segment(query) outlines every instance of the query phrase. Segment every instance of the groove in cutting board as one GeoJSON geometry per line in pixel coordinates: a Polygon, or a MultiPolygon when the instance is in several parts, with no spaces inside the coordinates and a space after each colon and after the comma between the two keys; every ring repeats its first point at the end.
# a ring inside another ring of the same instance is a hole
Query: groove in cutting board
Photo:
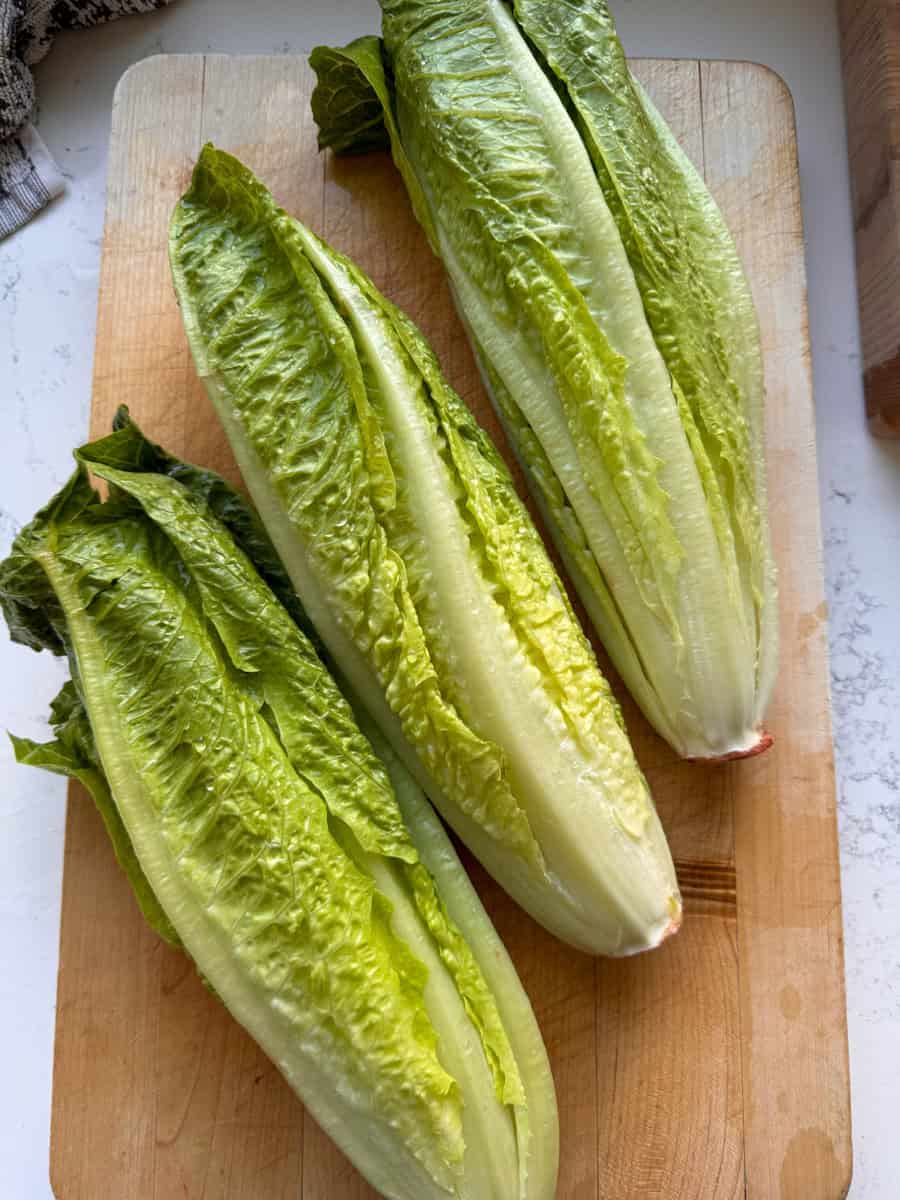
{"type": "MultiPolygon", "coordinates": [[[[465,860],[531,995],[551,1056],[559,1095],[562,1141],[559,1200],[838,1200],[850,1175],[849,1111],[838,867],[819,523],[796,151],[790,96],[775,75],[750,64],[641,61],[635,68],[691,156],[703,169],[737,237],[758,305],[766,354],[770,485],[775,551],[780,567],[783,650],[778,688],[768,720],[777,745],[762,757],[715,768],[678,762],[623,696],[628,725],[670,837],[687,901],[684,930],[657,952],[626,961],[594,961],[557,943],[514,906],[467,856],[465,860]]],[[[316,1127],[261,1053],[199,982],[189,964],[145,929],[86,795],[72,787],[66,838],[51,1155],[53,1190],[64,1200],[360,1200],[374,1195],[316,1127]]],[[[115,100],[99,309],[91,433],[106,433],[115,407],[125,401],[147,432],[176,452],[238,479],[233,460],[190,362],[166,262],[166,224],[202,141],[209,138],[248,161],[284,205],[354,258],[424,327],[454,385],[502,443],[443,280],[386,156],[335,162],[318,156],[308,104],[311,76],[302,59],[169,56],[138,63],[121,82],[115,100]]]]}

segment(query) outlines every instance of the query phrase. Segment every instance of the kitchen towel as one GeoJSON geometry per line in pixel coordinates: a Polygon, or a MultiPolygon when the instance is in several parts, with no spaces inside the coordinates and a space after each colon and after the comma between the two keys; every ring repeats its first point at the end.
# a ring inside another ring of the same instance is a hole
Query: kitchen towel
{"type": "Polygon", "coordinates": [[[30,68],[47,54],[57,31],[81,28],[130,14],[164,7],[170,0],[4,0],[0,0],[0,240],[25,223],[64,189],[62,175],[30,121],[35,102],[34,82],[30,68]]]}

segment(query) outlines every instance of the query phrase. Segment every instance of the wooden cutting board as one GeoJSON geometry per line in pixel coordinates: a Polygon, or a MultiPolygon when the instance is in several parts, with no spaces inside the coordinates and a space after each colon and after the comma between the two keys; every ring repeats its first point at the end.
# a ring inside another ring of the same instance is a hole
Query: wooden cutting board
{"type": "MultiPolygon", "coordinates": [[[[801,222],[792,103],[783,83],[762,67],[741,63],[640,61],[635,69],[705,175],[737,236],[758,304],[766,357],[772,522],[781,583],[782,662],[769,720],[776,747],[759,758],[714,768],[680,763],[624,699],[635,748],[651,782],[676,858],[688,914],[681,934],[654,953],[624,961],[593,961],[548,937],[475,866],[472,873],[531,995],[552,1060],[559,1100],[562,1143],[559,1200],[838,1200],[849,1186],[851,1154],[841,915],[820,535],[801,222]]],[[[51,1151],[52,1186],[62,1200],[354,1200],[373,1194],[309,1118],[262,1054],[202,985],[185,957],[165,947],[143,924],[89,800],[74,786],[69,803],[64,876],[51,1151]]],[[[267,182],[280,202],[357,261],[428,333],[452,382],[501,442],[446,288],[386,155],[338,162],[318,155],[308,102],[312,74],[300,57],[179,56],[151,58],[128,71],[115,96],[96,349],[92,436],[106,433],[115,406],[125,401],[146,431],[177,453],[238,478],[222,432],[193,370],[170,283],[166,255],[166,221],[207,138],[242,157],[267,182]]]]}

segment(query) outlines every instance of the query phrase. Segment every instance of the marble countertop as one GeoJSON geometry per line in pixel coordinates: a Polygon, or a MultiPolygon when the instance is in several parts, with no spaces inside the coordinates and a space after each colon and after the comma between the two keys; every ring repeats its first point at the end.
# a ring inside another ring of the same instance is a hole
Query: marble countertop
{"type": "MultiPolygon", "coordinates": [[[[898,1191],[900,1144],[895,1128],[900,1090],[900,467],[900,446],[870,439],[863,417],[839,47],[834,0],[757,0],[612,0],[624,42],[633,55],[747,59],[766,63],[784,76],[796,103],[805,224],[830,632],[843,882],[855,1152],[852,1200],[884,1200],[898,1191]]],[[[378,29],[375,0],[177,0],[169,10],[62,38],[37,72],[40,131],[66,175],[67,193],[26,228],[0,244],[0,552],[71,470],[70,452],[87,430],[111,98],[116,81],[129,64],[152,53],[196,51],[292,53],[378,29]]],[[[50,1195],[47,1163],[65,789],[64,780],[16,767],[5,739],[0,744],[0,939],[7,965],[0,978],[0,1033],[6,1070],[0,1090],[0,1154],[4,1194],[11,1200],[43,1200],[50,1195]]],[[[47,703],[63,680],[63,665],[0,640],[0,727],[42,738],[47,703]]]]}

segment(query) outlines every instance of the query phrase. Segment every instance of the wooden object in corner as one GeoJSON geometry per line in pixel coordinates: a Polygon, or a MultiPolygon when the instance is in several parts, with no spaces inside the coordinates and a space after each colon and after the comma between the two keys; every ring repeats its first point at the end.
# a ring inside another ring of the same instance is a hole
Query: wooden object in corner
{"type": "MultiPolygon", "coordinates": [[[[634,68],[721,204],[747,268],[760,318],[768,395],[766,418],[774,548],[780,571],[781,669],[767,721],[776,745],[760,757],[714,767],[677,761],[618,687],[626,720],[672,845],[687,910],[683,930],[658,951],[627,960],[600,962],[567,948],[540,929],[467,859],[474,880],[532,999],[550,1055],[559,1098],[562,1148],[558,1200],[841,1200],[850,1178],[849,1097],[839,872],[816,463],[796,145],[790,96],[776,75],[750,63],[642,61],[634,68]]],[[[51,1179],[58,1200],[376,1200],[372,1191],[318,1129],[273,1066],[200,981],[189,960],[157,939],[142,919],[89,797],[72,786],[66,835],[52,1120],[51,1179]]],[[[166,254],[167,219],[207,138],[248,162],[284,206],[353,258],[423,327],[453,384],[506,452],[437,260],[431,256],[388,155],[339,160],[318,155],[309,106],[312,73],[301,58],[191,55],[152,58],[133,67],[117,88],[113,115],[90,433],[105,434],[117,405],[125,401],[146,433],[185,457],[238,478],[234,460],[192,364],[172,288],[166,254]]]]}
{"type": "Polygon", "coordinates": [[[853,207],[866,410],[872,431],[882,436],[900,438],[900,0],[839,0],[843,69],[853,207]]]}

